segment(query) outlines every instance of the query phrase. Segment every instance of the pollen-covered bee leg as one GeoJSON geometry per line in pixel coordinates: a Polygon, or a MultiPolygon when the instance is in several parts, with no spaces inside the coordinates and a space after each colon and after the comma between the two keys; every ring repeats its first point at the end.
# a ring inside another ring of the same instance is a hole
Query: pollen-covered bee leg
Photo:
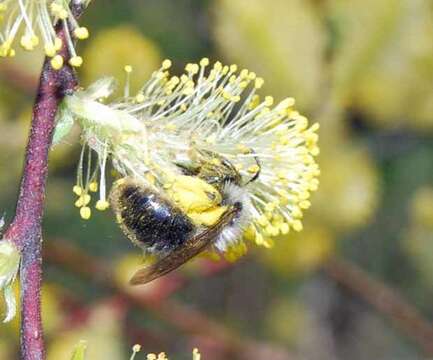
{"type": "Polygon", "coordinates": [[[153,264],[137,271],[130,280],[130,285],[138,285],[145,284],[168,273],[184,264],[192,258],[205,250],[208,246],[212,244],[225,227],[233,221],[238,216],[238,212],[241,211],[239,207],[232,207],[223,214],[217,224],[211,227],[190,239],[183,245],[174,250],[164,257],[158,260],[153,264]]]}

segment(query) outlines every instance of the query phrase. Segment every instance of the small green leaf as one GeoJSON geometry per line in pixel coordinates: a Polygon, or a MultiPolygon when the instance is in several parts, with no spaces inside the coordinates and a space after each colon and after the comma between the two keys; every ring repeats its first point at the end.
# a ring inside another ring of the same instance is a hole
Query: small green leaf
{"type": "Polygon", "coordinates": [[[59,144],[62,139],[66,136],[67,136],[71,129],[74,123],[74,119],[72,113],[64,107],[63,106],[59,109],[57,117],[57,122],[53,137],[53,145],[55,145],[59,144]]]}
{"type": "Polygon", "coordinates": [[[76,347],[72,356],[71,360],[85,360],[85,354],[87,347],[87,342],[83,340],[81,340],[76,347]]]}

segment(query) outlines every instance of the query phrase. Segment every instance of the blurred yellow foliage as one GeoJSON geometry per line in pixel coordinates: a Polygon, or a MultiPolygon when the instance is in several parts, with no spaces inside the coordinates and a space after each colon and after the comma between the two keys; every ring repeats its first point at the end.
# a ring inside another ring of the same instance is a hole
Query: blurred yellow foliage
{"type": "Polygon", "coordinates": [[[76,328],[62,332],[58,332],[49,346],[47,353],[47,360],[71,360],[72,351],[81,340],[86,340],[88,344],[86,354],[86,358],[90,360],[123,360],[124,358],[122,343],[122,324],[119,318],[118,311],[113,304],[109,303],[95,306],[91,311],[88,320],[76,328]]]}
{"type": "Polygon", "coordinates": [[[266,329],[273,338],[295,346],[299,338],[300,334],[305,334],[307,329],[308,315],[308,310],[304,304],[292,298],[282,298],[273,302],[269,308],[269,313],[266,319],[266,329]]]}
{"type": "Polygon", "coordinates": [[[327,151],[323,151],[319,160],[321,168],[320,191],[313,195],[311,213],[311,215],[317,219],[322,223],[338,231],[348,230],[365,224],[373,213],[376,208],[379,201],[379,181],[376,168],[368,153],[365,149],[347,143],[327,151]]]}
{"type": "MultiPolygon", "coordinates": [[[[60,299],[60,293],[57,285],[48,283],[43,285],[41,297],[42,311],[42,316],[45,335],[49,337],[59,329],[64,320],[64,314],[61,308],[60,299]]],[[[18,311],[16,316],[11,322],[6,324],[5,326],[12,334],[18,334],[20,327],[20,312],[18,311]]],[[[19,290],[18,281],[14,285],[15,294],[19,308],[19,290]]],[[[0,302],[0,308],[4,310],[3,298],[0,302]]]]}
{"type": "Polygon", "coordinates": [[[130,80],[131,84],[132,93],[135,93],[144,83],[149,77],[152,72],[159,68],[161,62],[161,58],[159,50],[155,44],[150,40],[146,38],[137,30],[133,27],[128,25],[124,25],[102,31],[91,39],[83,55],[86,60],[86,64],[83,69],[84,82],[88,84],[103,76],[113,76],[118,79],[125,79],[124,68],[126,64],[132,66],[133,72],[130,80]]]}
{"type": "Polygon", "coordinates": [[[217,41],[222,51],[232,61],[243,65],[267,79],[267,88],[282,98],[289,94],[294,95],[301,109],[307,109],[317,105],[320,97],[323,78],[322,64],[326,42],[326,36],[318,15],[310,2],[303,0],[273,0],[271,4],[261,0],[218,0],[214,9],[215,17],[215,24],[214,29],[217,41]]]}
{"type": "Polygon", "coordinates": [[[260,258],[268,268],[283,276],[292,275],[299,275],[299,273],[303,273],[314,270],[331,254],[334,249],[334,236],[324,227],[310,223],[307,223],[304,230],[299,233],[294,233],[276,238],[274,247],[271,250],[259,252],[260,258]]]}
{"type": "Polygon", "coordinates": [[[328,2],[328,13],[335,22],[340,38],[332,68],[332,73],[335,80],[334,95],[348,104],[352,103],[372,121],[380,126],[395,127],[405,126],[423,129],[433,127],[433,63],[433,13],[430,0],[334,0],[328,2]]]}

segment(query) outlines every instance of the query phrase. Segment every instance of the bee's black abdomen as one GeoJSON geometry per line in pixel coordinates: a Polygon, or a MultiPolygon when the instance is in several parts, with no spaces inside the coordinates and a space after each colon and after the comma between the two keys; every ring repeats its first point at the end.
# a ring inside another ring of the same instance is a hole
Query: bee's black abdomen
{"type": "Polygon", "coordinates": [[[115,197],[115,209],[120,217],[120,221],[126,234],[140,246],[147,249],[157,251],[169,251],[183,244],[195,232],[195,227],[189,219],[177,208],[156,192],[148,188],[133,183],[129,183],[120,186],[115,197]]]}

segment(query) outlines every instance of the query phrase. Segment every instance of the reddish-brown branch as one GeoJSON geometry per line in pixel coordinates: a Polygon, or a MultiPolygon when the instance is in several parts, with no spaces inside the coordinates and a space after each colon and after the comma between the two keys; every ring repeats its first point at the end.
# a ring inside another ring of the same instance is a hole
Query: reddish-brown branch
{"type": "MultiPolygon", "coordinates": [[[[21,252],[20,282],[21,286],[21,359],[26,360],[42,360],[44,356],[44,347],[41,314],[40,293],[42,278],[42,258],[41,254],[42,234],[41,223],[44,209],[45,189],[48,167],[48,152],[51,146],[56,114],[60,102],[68,91],[72,91],[78,84],[73,70],[67,65],[57,72],[50,66],[50,59],[45,59],[41,74],[32,117],[31,128],[27,147],[23,172],[15,215],[4,236],[15,244],[21,252]]],[[[56,28],[57,35],[63,42],[63,47],[60,52],[66,62],[69,58],[66,35],[63,26],[59,24],[56,28]]],[[[78,15],[82,12],[81,6],[74,6],[74,12],[78,15]]]]}
{"type": "Polygon", "coordinates": [[[326,274],[339,283],[353,292],[360,298],[388,317],[409,337],[422,348],[426,355],[433,356],[433,324],[427,320],[410,304],[395,291],[373,278],[364,271],[352,263],[336,258],[331,258],[324,267],[326,274]]]}

